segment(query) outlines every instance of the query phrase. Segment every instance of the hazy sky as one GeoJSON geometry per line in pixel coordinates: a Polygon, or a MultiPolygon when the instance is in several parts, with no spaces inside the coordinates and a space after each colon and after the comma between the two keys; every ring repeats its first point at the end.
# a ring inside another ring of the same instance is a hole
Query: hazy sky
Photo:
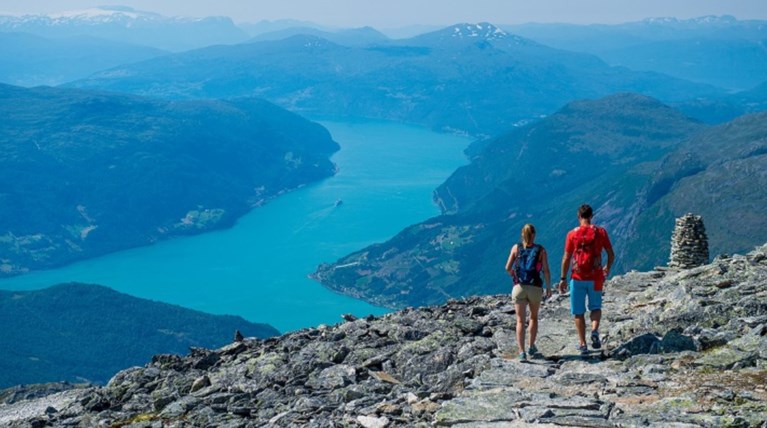
{"type": "MultiPolygon", "coordinates": [[[[706,15],[732,15],[740,19],[767,19],[767,0],[112,0],[112,4],[118,4],[172,16],[198,16],[227,15],[237,22],[256,22],[262,20],[293,19],[334,26],[355,26],[396,27],[417,24],[437,25],[486,21],[498,24],[533,22],[612,23],[640,20],[649,17],[667,17],[688,18],[706,15]]],[[[0,13],[33,14],[59,12],[110,4],[110,0],[0,0],[0,13]]]]}

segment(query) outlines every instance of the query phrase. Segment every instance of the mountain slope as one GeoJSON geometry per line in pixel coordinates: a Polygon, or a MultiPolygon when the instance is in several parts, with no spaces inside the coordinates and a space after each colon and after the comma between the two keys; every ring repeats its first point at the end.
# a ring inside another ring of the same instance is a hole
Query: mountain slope
{"type": "Polygon", "coordinates": [[[764,45],[767,40],[767,27],[764,21],[742,21],[730,16],[708,16],[685,20],[658,18],[614,25],[526,24],[503,27],[508,30],[553,47],[597,55],[611,65],[625,66],[634,70],[656,71],[683,79],[715,85],[733,90],[744,90],[761,82],[767,74],[767,52],[764,45]]]}
{"type": "Polygon", "coordinates": [[[226,226],[253,207],[285,191],[333,175],[335,167],[327,158],[339,148],[324,128],[259,99],[174,102],[96,92],[42,87],[29,89],[0,85],[0,111],[4,119],[0,124],[0,231],[0,272],[5,275],[54,266],[179,235],[191,234],[226,226]]]}
{"type": "Polygon", "coordinates": [[[708,123],[717,124],[725,123],[745,114],[758,112],[767,110],[767,82],[763,82],[747,90],[734,93],[719,97],[707,97],[675,103],[671,103],[674,107],[693,117],[697,118],[708,123]]]}
{"type": "Polygon", "coordinates": [[[266,20],[261,20],[257,22],[252,22],[238,23],[238,27],[247,33],[252,37],[267,33],[274,33],[293,28],[310,28],[324,31],[326,30],[331,31],[326,27],[309,21],[305,21],[290,19],[280,19],[272,21],[266,20]]]}
{"type": "Polygon", "coordinates": [[[248,41],[250,43],[254,42],[279,40],[299,35],[307,35],[325,39],[334,43],[345,46],[364,46],[385,43],[389,41],[388,37],[371,27],[365,27],[349,29],[344,29],[336,31],[328,31],[310,27],[292,27],[283,29],[259,34],[248,41]]]}
{"type": "Polygon", "coordinates": [[[86,36],[69,37],[58,39],[50,39],[24,33],[0,33],[0,82],[21,86],[56,85],[72,80],[84,78],[98,71],[120,65],[144,60],[166,54],[167,52],[155,48],[105,40],[86,36]]]}
{"type": "Polygon", "coordinates": [[[744,90],[762,82],[767,74],[767,39],[760,41],[736,40],[713,40],[709,38],[696,38],[694,39],[650,42],[632,46],[623,49],[604,52],[599,56],[611,65],[624,66],[633,70],[654,71],[687,80],[710,84],[729,89],[744,90]]]}
{"type": "Polygon", "coordinates": [[[648,209],[637,218],[637,227],[641,234],[627,243],[638,256],[633,257],[638,266],[644,267],[662,261],[650,256],[656,252],[655,243],[662,242],[663,236],[656,224],[667,224],[682,213],[691,212],[702,215],[705,221],[712,253],[717,254],[729,251],[741,252],[753,246],[755,241],[764,240],[767,229],[767,218],[762,214],[767,204],[767,111],[741,117],[711,130],[694,138],[664,158],[661,165],[657,168],[647,187],[648,209]]]}
{"type": "Polygon", "coordinates": [[[156,353],[170,353],[185,354],[190,347],[218,347],[230,342],[237,328],[245,335],[263,338],[278,335],[278,331],[268,325],[250,323],[239,317],[211,315],[167,304],[132,297],[101,286],[77,284],[67,284],[34,291],[0,291],[0,322],[3,326],[0,336],[0,345],[4,351],[0,361],[0,389],[13,385],[57,381],[105,383],[120,369],[142,363],[156,353]]]}
{"type": "Polygon", "coordinates": [[[711,40],[742,40],[757,42],[767,39],[767,29],[763,20],[739,20],[732,16],[725,15],[721,16],[704,16],[688,19],[664,18],[648,18],[640,21],[617,24],[599,24],[585,25],[552,23],[548,24],[536,23],[502,26],[506,30],[554,47],[571,51],[596,53],[625,49],[641,44],[662,41],[678,41],[703,38],[711,40]]]}
{"type": "Polygon", "coordinates": [[[765,180],[761,172],[767,169],[764,113],[711,129],[662,104],[642,96],[625,94],[598,100],[571,103],[552,116],[491,141],[467,166],[458,170],[434,193],[446,214],[409,227],[388,242],[363,249],[332,264],[320,266],[314,276],[329,288],[390,307],[414,306],[440,302],[452,297],[508,291],[510,281],[503,267],[511,247],[518,239],[521,226],[530,221],[538,228],[538,242],[547,247],[554,280],[558,278],[564,235],[577,224],[576,208],[585,201],[595,207],[595,221],[607,227],[617,255],[615,272],[664,264],[671,248],[665,237],[675,218],[690,211],[702,214],[711,234],[713,252],[727,246],[742,250],[767,239],[763,217],[765,180]],[[682,162],[690,153],[694,153],[695,161],[682,162]]]}
{"type": "Polygon", "coordinates": [[[521,121],[535,120],[573,99],[604,96],[619,91],[645,92],[665,100],[682,100],[720,93],[716,89],[652,73],[639,73],[620,68],[611,68],[595,57],[552,49],[507,33],[490,24],[457,25],[413,38],[365,48],[341,46],[313,36],[295,36],[284,40],[207,48],[111,69],[72,84],[77,87],[103,89],[172,98],[229,97],[257,95],[291,110],[340,117],[353,115],[413,122],[441,130],[465,132],[475,135],[493,135],[521,121]]]}

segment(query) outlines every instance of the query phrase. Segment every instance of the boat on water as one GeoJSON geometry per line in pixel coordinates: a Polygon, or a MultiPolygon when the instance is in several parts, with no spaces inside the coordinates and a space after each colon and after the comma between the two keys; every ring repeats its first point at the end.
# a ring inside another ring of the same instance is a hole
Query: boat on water
{"type": "Polygon", "coordinates": [[[343,204],[343,201],[341,199],[337,199],[335,203],[335,207],[337,207],[343,204]]]}

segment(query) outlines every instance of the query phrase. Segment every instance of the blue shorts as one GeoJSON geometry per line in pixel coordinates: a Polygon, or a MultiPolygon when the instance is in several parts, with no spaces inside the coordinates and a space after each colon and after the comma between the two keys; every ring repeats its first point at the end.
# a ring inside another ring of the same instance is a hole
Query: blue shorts
{"type": "Polygon", "coordinates": [[[586,308],[586,299],[588,296],[588,307],[589,311],[601,310],[602,300],[602,291],[594,291],[594,281],[588,280],[590,281],[570,280],[570,298],[571,314],[577,316],[585,314],[586,308]]]}

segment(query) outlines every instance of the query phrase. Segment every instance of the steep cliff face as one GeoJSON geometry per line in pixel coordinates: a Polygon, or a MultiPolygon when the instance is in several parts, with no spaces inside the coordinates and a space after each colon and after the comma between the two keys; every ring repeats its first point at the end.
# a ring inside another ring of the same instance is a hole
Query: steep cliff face
{"type": "Polygon", "coordinates": [[[665,268],[647,272],[632,272],[611,279],[606,286],[602,332],[604,346],[583,358],[574,351],[575,335],[566,297],[556,296],[543,305],[538,343],[540,354],[526,363],[516,361],[515,314],[507,295],[475,297],[438,306],[409,309],[377,318],[353,319],[338,325],[307,329],[273,339],[236,342],[217,350],[193,349],[189,356],[157,355],[146,366],[128,369],[115,376],[106,387],[68,390],[39,398],[0,405],[0,425],[12,427],[98,425],[145,427],[225,426],[229,427],[296,426],[334,427],[339,426],[524,426],[543,423],[547,426],[717,426],[764,427],[767,397],[767,244],[745,255],[719,256],[713,263],[686,270],[665,268]]]}

